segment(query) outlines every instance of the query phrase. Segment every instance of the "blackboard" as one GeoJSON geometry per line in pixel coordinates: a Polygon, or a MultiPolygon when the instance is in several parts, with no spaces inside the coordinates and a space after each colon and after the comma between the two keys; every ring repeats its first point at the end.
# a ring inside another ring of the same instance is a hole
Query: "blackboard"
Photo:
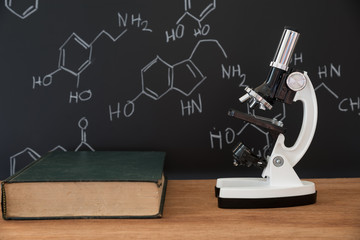
{"type": "MultiPolygon", "coordinates": [[[[284,27],[288,25],[296,27],[301,33],[292,61],[292,65],[308,72],[316,91],[319,110],[318,126],[311,147],[295,168],[300,177],[359,177],[360,83],[358,68],[360,49],[360,4],[356,1],[322,1],[200,0],[147,1],[133,0],[50,0],[5,0],[0,8],[0,59],[1,63],[0,140],[0,180],[5,178],[50,151],[153,150],[167,152],[166,169],[169,178],[210,178],[234,176],[258,176],[262,170],[233,166],[231,152],[236,142],[243,141],[253,147],[256,153],[264,155],[269,142],[268,132],[227,116],[229,107],[247,112],[247,105],[239,103],[238,98],[243,95],[245,86],[255,87],[264,82],[284,27]]],[[[286,142],[290,146],[297,137],[302,117],[302,104],[284,105],[280,103],[271,111],[256,110],[257,114],[282,120],[287,129],[286,142]]]]}

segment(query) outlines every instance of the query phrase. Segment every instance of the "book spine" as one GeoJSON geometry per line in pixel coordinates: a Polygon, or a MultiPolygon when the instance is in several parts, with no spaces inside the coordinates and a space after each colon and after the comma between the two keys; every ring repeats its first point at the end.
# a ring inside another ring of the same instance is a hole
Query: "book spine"
{"type": "Polygon", "coordinates": [[[4,218],[5,220],[7,219],[6,216],[6,197],[4,183],[3,181],[1,184],[1,207],[3,220],[4,218]]]}
{"type": "Polygon", "coordinates": [[[163,212],[165,203],[165,198],[166,194],[167,186],[168,181],[166,176],[164,176],[164,180],[162,184],[164,184],[163,189],[163,191],[161,196],[159,212],[156,216],[153,217],[155,218],[161,218],[163,216],[163,212]]]}
{"type": "Polygon", "coordinates": [[[45,156],[35,161],[27,166],[8,178],[1,182],[1,210],[3,219],[7,220],[7,213],[6,198],[5,187],[5,183],[9,183],[23,172],[32,166],[36,164],[45,158],[47,154],[45,156]]]}

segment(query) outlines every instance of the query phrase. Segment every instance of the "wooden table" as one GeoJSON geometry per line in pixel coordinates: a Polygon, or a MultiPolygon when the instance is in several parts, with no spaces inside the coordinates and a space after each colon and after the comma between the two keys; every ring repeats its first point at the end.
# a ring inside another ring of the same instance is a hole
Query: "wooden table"
{"type": "Polygon", "coordinates": [[[76,239],[185,239],[330,239],[360,239],[360,178],[350,178],[346,179],[312,179],[316,184],[318,192],[318,200],[316,204],[298,207],[271,209],[256,209],[248,210],[218,209],[217,200],[214,195],[215,180],[169,180],[163,219],[133,219],[57,220],[46,220],[8,221],[0,220],[0,239],[19,239],[23,240],[40,239],[59,239],[63,240],[76,239]]]}

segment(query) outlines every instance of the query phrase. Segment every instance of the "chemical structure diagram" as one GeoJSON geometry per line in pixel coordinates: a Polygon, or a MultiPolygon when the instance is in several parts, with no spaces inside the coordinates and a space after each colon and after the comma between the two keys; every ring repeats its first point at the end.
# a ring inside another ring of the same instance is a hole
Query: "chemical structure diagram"
{"type": "MultiPolygon", "coordinates": [[[[338,65],[337,68],[331,63],[329,67],[329,72],[327,66],[325,65],[321,68],[319,65],[318,70],[318,75],[319,79],[326,78],[328,77],[328,71],[329,73],[329,77],[335,77],[333,76],[341,77],[341,65],[338,65]]],[[[321,88],[325,88],[325,90],[329,92],[331,95],[337,99],[340,97],[333,91],[322,81],[318,86],[314,88],[315,90],[316,91],[321,88]]]]}
{"type": "Polygon", "coordinates": [[[104,30],[103,30],[89,43],[86,42],[80,37],[75,33],[72,33],[65,42],[59,48],[59,52],[58,68],[54,71],[48,74],[41,79],[40,77],[33,77],[33,89],[38,86],[48,86],[52,84],[52,80],[54,75],[60,71],[65,71],[73,75],[76,79],[76,88],[79,88],[80,82],[80,78],[81,74],[92,62],[92,57],[93,45],[96,41],[99,38],[103,35],[107,36],[110,39],[115,42],[128,31],[125,29],[118,35],[114,37],[104,30]]]}
{"type": "MultiPolygon", "coordinates": [[[[30,147],[26,147],[25,149],[17,153],[10,157],[10,176],[14,174],[15,174],[15,172],[31,162],[38,160],[42,156],[30,147]],[[21,165],[19,166],[17,168],[17,165],[21,165]]],[[[81,151],[95,151],[87,142],[86,134],[86,130],[88,126],[88,121],[86,117],[82,117],[78,122],[78,127],[80,128],[81,132],[81,141],[79,145],[75,148],[74,152],[81,151]]],[[[49,151],[49,152],[58,151],[62,151],[66,152],[67,150],[65,148],[60,145],[59,145],[54,148],[49,151]]]]}
{"type": "Polygon", "coordinates": [[[320,66],[318,66],[318,79],[322,82],[315,87],[315,91],[319,91],[319,90],[323,89],[326,91],[333,97],[337,100],[339,100],[338,105],[338,109],[339,111],[344,113],[346,112],[350,113],[354,113],[358,116],[360,116],[360,97],[358,96],[354,98],[355,97],[348,97],[342,98],[331,89],[325,82],[332,79],[337,78],[341,78],[341,64],[336,65],[332,63],[331,63],[320,66]]]}
{"type": "Polygon", "coordinates": [[[176,27],[171,29],[170,31],[165,31],[166,42],[175,41],[176,39],[180,39],[184,37],[185,33],[185,24],[182,23],[189,19],[196,22],[197,26],[193,28],[194,32],[193,34],[195,37],[200,36],[206,36],[210,31],[210,25],[202,23],[205,18],[213,11],[216,9],[216,0],[195,1],[193,0],[184,0],[184,13],[176,22],[176,27]]]}
{"type": "Polygon", "coordinates": [[[216,0],[202,1],[201,1],[184,0],[184,4],[185,12],[179,19],[177,22],[178,25],[184,17],[188,15],[196,21],[198,22],[199,26],[200,27],[201,27],[201,23],[207,15],[211,12],[216,9],[216,0]]]}
{"type": "Polygon", "coordinates": [[[38,7],[38,0],[5,0],[5,5],[8,10],[18,17],[22,19],[24,19],[31,15],[32,14],[37,11],[38,7]]]}
{"type": "MultiPolygon", "coordinates": [[[[142,88],[139,94],[131,100],[128,100],[124,107],[124,116],[129,117],[135,112],[135,102],[140,96],[144,95],[154,100],[158,100],[171,91],[176,91],[185,96],[189,96],[202,84],[206,77],[196,65],[193,60],[193,56],[195,55],[197,50],[201,45],[206,44],[213,45],[221,50],[221,52],[225,58],[227,58],[227,54],[217,40],[211,39],[205,39],[198,41],[192,52],[188,58],[172,65],[168,63],[158,56],[141,69],[141,78],[142,88]]],[[[115,112],[110,104],[109,106],[110,119],[112,122],[114,114],[118,119],[120,116],[120,103],[118,103],[115,112]]]]}
{"type": "MultiPolygon", "coordinates": [[[[185,96],[189,96],[206,78],[202,71],[197,67],[192,58],[200,45],[208,44],[213,45],[220,49],[224,57],[227,58],[225,51],[218,41],[214,39],[204,39],[198,41],[191,54],[187,59],[171,65],[158,56],[141,69],[141,78],[142,88],[140,93],[132,100],[128,100],[124,108],[124,114],[127,118],[133,114],[135,107],[134,103],[141,95],[145,95],[155,100],[159,99],[167,93],[172,90],[178,91],[185,96]]],[[[114,42],[118,41],[127,31],[125,27],[120,34],[114,36],[103,30],[89,43],[85,41],[76,33],[72,33],[59,48],[59,53],[58,66],[56,70],[46,75],[42,78],[33,76],[33,89],[41,86],[46,87],[52,84],[54,75],[61,71],[68,72],[76,78],[75,85],[78,89],[80,85],[81,75],[92,63],[92,59],[93,45],[101,36],[105,35],[114,42]]],[[[119,26],[126,27],[128,22],[132,25],[142,28],[142,31],[153,32],[148,27],[148,21],[141,19],[140,13],[138,16],[131,14],[131,20],[128,14],[122,15],[118,13],[119,26]]],[[[79,93],[75,96],[70,91],[69,104],[76,98],[76,102],[90,100],[93,92],[89,89],[79,93]]],[[[206,7],[206,10],[199,14],[203,18],[199,19],[200,23],[204,17],[214,9],[215,3],[214,1],[206,7]]],[[[110,117],[111,121],[114,114],[119,115],[119,110],[113,111],[111,105],[109,105],[110,117]]],[[[191,5],[191,1],[185,1],[186,9],[192,9],[191,5]]],[[[118,110],[120,107],[120,103],[118,103],[118,110]]]]}
{"type": "MultiPolygon", "coordinates": [[[[115,36],[104,30],[100,31],[91,42],[87,42],[75,33],[72,33],[59,48],[59,56],[57,69],[43,77],[33,76],[33,83],[32,88],[34,89],[38,87],[49,87],[53,82],[53,76],[59,72],[64,71],[69,73],[75,77],[75,87],[79,89],[80,85],[81,74],[93,63],[93,58],[92,54],[93,50],[93,46],[100,37],[104,36],[116,43],[127,31],[130,26],[141,29],[144,32],[153,32],[148,26],[149,22],[142,18],[140,14],[132,14],[124,13],[126,14],[117,13],[118,21],[118,25],[122,32],[115,36]]],[[[70,91],[69,103],[83,101],[87,101],[91,99],[92,95],[91,89],[90,89],[74,94],[70,91]]]]}

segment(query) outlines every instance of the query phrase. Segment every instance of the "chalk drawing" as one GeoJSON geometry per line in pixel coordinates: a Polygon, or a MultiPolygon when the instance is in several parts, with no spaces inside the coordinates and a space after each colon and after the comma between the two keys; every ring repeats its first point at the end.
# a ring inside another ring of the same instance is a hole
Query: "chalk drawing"
{"type": "MultiPolygon", "coordinates": [[[[25,149],[17,153],[10,157],[10,176],[11,176],[17,172],[15,171],[21,170],[16,168],[17,162],[21,161],[22,165],[21,167],[23,167],[28,164],[41,158],[41,155],[31,148],[30,147],[26,147],[25,149]]],[[[88,121],[86,117],[82,117],[78,122],[78,126],[81,130],[81,141],[74,151],[76,152],[79,151],[96,151],[87,143],[87,139],[86,130],[88,126],[88,121]]],[[[53,148],[48,152],[59,151],[68,152],[65,148],[60,145],[59,145],[54,148],[53,148]]]]}
{"type": "Polygon", "coordinates": [[[88,126],[88,120],[84,117],[79,120],[78,125],[81,130],[81,142],[75,150],[76,151],[90,151],[96,151],[87,143],[87,139],[86,130],[88,126]]]}
{"type": "Polygon", "coordinates": [[[8,10],[18,17],[22,19],[24,19],[26,18],[38,10],[38,0],[5,0],[5,5],[8,10]]]}
{"type": "MultiPolygon", "coordinates": [[[[159,56],[157,56],[141,69],[141,78],[142,88],[139,94],[131,100],[128,100],[124,106],[124,117],[131,117],[135,110],[135,101],[141,96],[146,96],[156,101],[160,99],[171,91],[176,91],[185,96],[189,96],[203,83],[206,78],[205,74],[196,66],[192,59],[201,44],[208,43],[216,48],[221,50],[222,55],[227,59],[227,55],[220,43],[214,39],[204,39],[198,41],[192,51],[188,58],[177,63],[173,64],[168,63],[159,56]],[[180,71],[189,77],[178,79],[177,74],[180,71]]],[[[109,105],[109,113],[110,121],[121,116],[121,104],[117,102],[116,107],[109,105]]]]}
{"type": "Polygon", "coordinates": [[[99,37],[103,36],[103,35],[115,42],[128,31],[125,28],[121,33],[116,36],[113,36],[104,30],[103,30],[89,43],[88,43],[75,33],[72,33],[63,44],[59,47],[59,53],[58,68],[52,72],[48,74],[42,78],[33,76],[33,89],[42,86],[46,87],[51,85],[53,80],[53,76],[58,72],[63,70],[71,74],[76,77],[75,85],[78,89],[80,85],[80,78],[81,74],[88,66],[92,64],[92,57],[93,45],[99,37]]]}
{"type": "Polygon", "coordinates": [[[28,147],[23,150],[17,153],[10,157],[10,176],[16,173],[16,163],[19,158],[24,158],[25,163],[29,163],[28,162],[37,160],[41,157],[40,156],[37,152],[32,149],[28,147]]]}
{"type": "Polygon", "coordinates": [[[176,27],[168,31],[165,31],[165,38],[167,43],[183,38],[185,34],[185,30],[186,26],[182,23],[187,19],[191,19],[197,23],[197,26],[193,30],[193,35],[196,37],[209,35],[208,34],[211,28],[209,24],[202,24],[203,20],[213,11],[216,9],[216,0],[207,0],[203,1],[191,0],[184,0],[184,13],[180,16],[176,22],[176,27]]]}

